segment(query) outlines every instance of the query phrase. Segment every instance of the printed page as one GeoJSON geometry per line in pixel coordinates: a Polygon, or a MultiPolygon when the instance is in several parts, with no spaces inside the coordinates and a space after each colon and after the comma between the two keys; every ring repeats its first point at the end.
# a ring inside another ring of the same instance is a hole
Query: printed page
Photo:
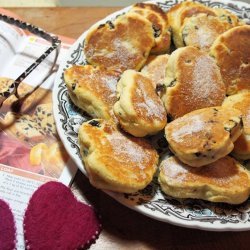
{"type": "MultiPolygon", "coordinates": [[[[21,97],[28,93],[36,86],[42,82],[42,85],[23,102],[18,113],[14,112],[13,108],[14,104],[18,99],[14,96],[10,96],[3,104],[0,110],[0,198],[6,201],[9,205],[14,213],[17,230],[17,249],[25,249],[23,234],[23,217],[30,198],[36,189],[45,182],[52,181],[59,181],[68,186],[75,175],[77,168],[71,161],[57,133],[52,108],[52,89],[57,69],[62,59],[74,40],[70,39],[65,39],[62,45],[55,67],[51,70],[55,57],[55,52],[53,53],[36,68],[19,86],[17,92],[21,97]]],[[[16,78],[41,55],[43,54],[50,44],[42,39],[34,35],[20,32],[15,33],[15,29],[10,31],[5,23],[6,29],[5,35],[10,41],[11,46],[5,44],[5,38],[2,43],[0,38],[0,88],[9,84],[16,78]],[[7,45],[16,49],[7,49],[7,45]]],[[[0,30],[3,30],[0,21],[0,30]]]]}
{"type": "Polygon", "coordinates": [[[0,73],[1,75],[3,71],[8,65],[13,56],[20,52],[21,48],[22,49],[25,36],[25,35],[24,31],[6,23],[2,21],[0,21],[0,59],[1,57],[0,64],[0,73]]]}
{"type": "MultiPolygon", "coordinates": [[[[29,158],[17,167],[22,168],[27,171],[43,174],[57,179],[61,178],[64,168],[68,168],[67,163],[69,158],[64,148],[59,139],[56,129],[55,122],[53,117],[52,102],[52,90],[57,68],[60,62],[69,48],[70,44],[63,44],[55,66],[51,71],[55,57],[55,51],[35,69],[19,86],[17,92],[21,97],[30,92],[36,86],[41,83],[42,85],[24,101],[20,108],[20,111],[17,115],[13,110],[13,104],[18,99],[14,96],[10,96],[3,104],[0,110],[0,135],[5,134],[13,144],[13,139],[27,148],[24,152],[29,152],[29,158]],[[55,160],[50,163],[49,156],[55,160]],[[39,165],[42,169],[36,169],[39,165]],[[47,77],[45,81],[42,80],[47,77]],[[42,156],[44,153],[44,160],[42,156]],[[56,158],[57,154],[59,159],[56,158]]],[[[22,53],[13,56],[5,70],[0,75],[0,84],[6,84],[17,77],[40,56],[46,51],[50,44],[39,37],[31,36],[27,36],[25,44],[22,53]]],[[[63,182],[69,184],[72,177],[69,172],[64,174],[63,182]]],[[[14,167],[13,163],[5,162],[0,157],[0,163],[14,167]]]]}

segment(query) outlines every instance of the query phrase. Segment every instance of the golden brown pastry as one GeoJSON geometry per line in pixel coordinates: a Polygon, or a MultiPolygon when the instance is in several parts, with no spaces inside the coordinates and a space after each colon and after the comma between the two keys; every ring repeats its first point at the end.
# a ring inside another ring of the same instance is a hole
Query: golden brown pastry
{"type": "Polygon", "coordinates": [[[185,19],[185,20],[180,30],[182,37],[184,47],[185,46],[194,46],[207,52],[217,37],[231,27],[228,23],[224,22],[221,21],[219,17],[209,15],[202,13],[197,15],[185,19]]]}
{"type": "MultiPolygon", "coordinates": [[[[163,55],[153,56],[149,56],[148,60],[145,65],[142,69],[141,72],[151,80],[156,90],[160,90],[163,88],[166,75],[166,68],[169,57],[168,53],[163,55]]],[[[159,92],[160,92],[160,96],[161,95],[161,91],[156,91],[159,92]]]]}
{"type": "Polygon", "coordinates": [[[130,12],[120,16],[113,22],[110,21],[105,24],[93,27],[88,33],[85,40],[84,51],[87,60],[91,65],[104,67],[110,70],[114,70],[121,73],[128,69],[132,69],[139,70],[145,63],[152,47],[154,47],[155,43],[152,26],[151,22],[141,15],[130,12]]]}
{"type": "Polygon", "coordinates": [[[97,188],[120,192],[130,193],[135,192],[146,187],[151,181],[155,172],[158,161],[158,157],[157,153],[149,143],[145,140],[140,138],[136,138],[125,134],[118,130],[114,124],[100,119],[93,119],[93,120],[83,123],[79,130],[79,138],[80,152],[91,184],[97,188]]]}
{"type": "Polygon", "coordinates": [[[250,191],[250,177],[249,173],[239,162],[228,156],[220,159],[215,162],[201,168],[192,168],[179,161],[177,157],[171,157],[163,161],[160,167],[159,182],[162,189],[165,193],[176,198],[188,198],[201,199],[216,202],[223,202],[231,204],[239,204],[245,201],[249,197],[250,191]]]}
{"type": "Polygon", "coordinates": [[[114,106],[114,112],[122,128],[127,132],[137,137],[143,137],[143,136],[155,134],[164,128],[167,122],[167,116],[166,111],[162,102],[160,98],[157,94],[154,86],[151,80],[142,74],[133,70],[126,70],[122,75],[117,85],[118,99],[114,106]]]}
{"type": "Polygon", "coordinates": [[[167,111],[173,119],[180,117],[194,110],[200,109],[202,108],[221,105],[225,97],[225,87],[218,67],[213,59],[206,53],[194,47],[189,46],[189,47],[180,48],[174,51],[170,56],[167,64],[165,84],[166,84],[166,92],[163,98],[165,106],[167,111]]]}
{"type": "Polygon", "coordinates": [[[213,10],[220,19],[222,22],[227,23],[230,27],[230,28],[240,25],[244,25],[245,23],[244,21],[239,19],[236,15],[229,11],[225,9],[219,8],[214,8],[213,10]]]}
{"type": "Polygon", "coordinates": [[[182,117],[175,120],[167,125],[165,129],[165,135],[171,150],[181,161],[193,167],[201,167],[216,161],[230,153],[233,150],[234,144],[233,144],[242,133],[242,125],[241,112],[235,109],[230,109],[219,107],[211,107],[194,111],[187,114],[182,117]]]}
{"type": "Polygon", "coordinates": [[[152,27],[154,31],[155,45],[150,52],[154,54],[159,54],[168,52],[170,48],[171,41],[171,37],[170,28],[168,24],[167,17],[163,10],[161,8],[154,4],[146,3],[136,3],[129,12],[134,12],[143,16],[149,20],[152,24],[152,27]]]}
{"type": "Polygon", "coordinates": [[[233,108],[234,109],[238,109],[242,114],[243,128],[243,132],[237,140],[235,141],[234,146],[233,154],[236,158],[244,160],[250,159],[250,92],[246,91],[247,92],[243,92],[227,97],[223,103],[223,107],[225,107],[229,109],[233,108]]]}
{"type": "Polygon", "coordinates": [[[185,46],[183,42],[182,33],[181,29],[186,18],[188,18],[196,15],[200,13],[203,13],[207,15],[216,16],[216,14],[213,9],[210,8],[197,2],[186,1],[180,2],[182,3],[177,4],[170,9],[167,14],[169,23],[172,29],[173,39],[174,43],[177,48],[185,46]]]}
{"type": "Polygon", "coordinates": [[[113,71],[109,71],[103,68],[98,67],[94,67],[90,65],[79,66],[75,65],[68,69],[64,73],[64,77],[67,88],[71,99],[75,105],[87,112],[90,116],[100,118],[107,119],[114,119],[113,106],[116,101],[116,87],[119,75],[113,71]]]}
{"type": "Polygon", "coordinates": [[[242,90],[250,90],[250,33],[250,25],[243,25],[231,29],[220,35],[215,41],[210,51],[211,56],[215,58],[216,62],[220,69],[222,77],[227,89],[227,94],[230,95],[234,94],[242,90]]]}

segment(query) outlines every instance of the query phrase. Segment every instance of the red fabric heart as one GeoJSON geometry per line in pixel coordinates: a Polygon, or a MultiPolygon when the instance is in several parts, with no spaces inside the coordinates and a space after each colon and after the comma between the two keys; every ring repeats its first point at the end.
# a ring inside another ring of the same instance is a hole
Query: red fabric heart
{"type": "Polygon", "coordinates": [[[93,208],[78,201],[76,199],[69,188],[58,182],[48,182],[40,187],[33,195],[30,200],[24,217],[24,233],[26,248],[32,250],[45,250],[50,249],[57,250],[70,250],[83,248],[87,247],[96,240],[100,232],[101,226],[93,208]]]}
{"type": "Polygon", "coordinates": [[[16,231],[14,219],[12,212],[7,203],[6,203],[2,200],[0,200],[0,249],[3,250],[11,250],[15,249],[16,243],[16,231]]]}

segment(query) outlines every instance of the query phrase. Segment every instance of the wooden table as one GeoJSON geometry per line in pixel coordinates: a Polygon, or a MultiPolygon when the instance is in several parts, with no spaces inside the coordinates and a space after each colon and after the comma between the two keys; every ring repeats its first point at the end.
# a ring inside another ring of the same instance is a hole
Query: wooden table
{"type": "MultiPolygon", "coordinates": [[[[222,233],[216,232],[209,232],[179,227],[153,220],[121,205],[102,192],[90,186],[87,178],[78,171],[72,188],[78,197],[91,203],[98,211],[102,217],[103,230],[96,244],[92,245],[90,249],[119,250],[136,249],[140,250],[153,249],[201,249],[205,250],[238,249],[250,249],[250,232],[226,232],[222,233]]],[[[76,38],[92,24],[109,14],[119,9],[117,8],[11,8],[10,10],[21,16],[24,20],[41,27],[47,31],[66,36],[76,38]]]]}

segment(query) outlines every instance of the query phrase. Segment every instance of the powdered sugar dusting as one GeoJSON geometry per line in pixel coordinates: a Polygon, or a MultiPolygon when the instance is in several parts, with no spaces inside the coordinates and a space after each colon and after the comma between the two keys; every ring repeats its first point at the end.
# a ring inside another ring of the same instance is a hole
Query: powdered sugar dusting
{"type": "Polygon", "coordinates": [[[195,23],[195,18],[198,18],[197,23],[196,25],[200,27],[197,29],[195,29],[196,26],[193,27],[194,31],[193,39],[193,43],[198,45],[200,48],[205,49],[209,49],[209,47],[213,44],[214,40],[218,37],[219,33],[218,34],[219,30],[224,31],[224,30],[221,24],[217,18],[203,14],[199,16],[201,17],[194,17],[194,21],[195,23]]]}
{"type": "Polygon", "coordinates": [[[115,155],[119,157],[122,155],[126,156],[127,161],[132,161],[136,163],[137,164],[142,164],[145,160],[145,154],[142,148],[132,141],[127,139],[125,136],[120,133],[116,132],[115,131],[112,135],[108,136],[107,137],[108,140],[110,144],[111,145],[115,155]]]}
{"type": "Polygon", "coordinates": [[[198,29],[197,32],[197,42],[196,40],[197,44],[201,47],[199,48],[209,48],[215,39],[218,34],[212,30],[211,29],[207,29],[203,28],[204,29],[198,29]]]}
{"type": "Polygon", "coordinates": [[[212,184],[218,186],[223,186],[224,188],[228,187],[232,187],[239,184],[239,180],[244,181],[237,172],[242,170],[237,169],[236,162],[231,157],[227,156],[213,163],[208,165],[201,168],[193,168],[188,166],[181,162],[175,157],[171,157],[166,160],[162,162],[162,170],[167,179],[173,180],[175,182],[180,182],[185,181],[186,184],[190,183],[194,184],[195,180],[201,184],[212,184]]]}
{"type": "Polygon", "coordinates": [[[165,77],[166,77],[166,66],[168,61],[169,55],[165,54],[164,55],[160,55],[155,58],[147,64],[145,65],[141,71],[144,74],[151,79],[155,88],[158,84],[159,86],[163,85],[165,77]]]}
{"type": "Polygon", "coordinates": [[[117,132],[113,132],[112,135],[109,135],[106,137],[109,143],[112,148],[113,153],[117,160],[122,161],[131,165],[132,163],[135,167],[139,167],[142,178],[146,178],[146,176],[144,172],[145,167],[148,163],[150,161],[149,156],[144,148],[135,142],[131,140],[121,133],[117,132]]]}
{"type": "Polygon", "coordinates": [[[192,120],[187,121],[187,124],[186,124],[179,129],[178,130],[174,130],[172,134],[172,138],[177,142],[181,142],[181,141],[185,140],[185,136],[190,135],[191,135],[194,133],[196,133],[204,130],[206,125],[204,121],[200,115],[197,115],[192,117],[192,120]]]}
{"type": "Polygon", "coordinates": [[[94,92],[100,93],[100,97],[101,96],[104,98],[108,98],[112,99],[116,94],[116,87],[118,79],[118,78],[114,73],[107,71],[107,72],[102,69],[95,68],[92,72],[88,73],[90,74],[83,75],[83,83],[89,83],[89,87],[94,90],[94,92]]]}
{"type": "Polygon", "coordinates": [[[134,48],[131,43],[125,40],[123,40],[119,38],[115,38],[113,42],[113,44],[112,51],[107,51],[104,53],[106,58],[113,60],[114,63],[119,64],[114,66],[118,67],[123,70],[126,69],[135,67],[134,62],[137,53],[138,55],[139,51],[134,48]]]}
{"type": "Polygon", "coordinates": [[[198,15],[197,15],[190,18],[186,19],[186,23],[184,28],[183,31],[184,39],[185,41],[187,46],[191,45],[202,49],[206,51],[210,48],[216,38],[222,33],[226,30],[225,23],[224,24],[220,21],[218,17],[211,16],[207,16],[207,15],[203,13],[198,15]]]}
{"type": "Polygon", "coordinates": [[[207,55],[203,55],[199,57],[198,57],[195,62],[192,75],[193,83],[191,86],[193,95],[194,96],[198,99],[205,99],[208,101],[212,98],[214,94],[216,94],[221,86],[218,85],[220,80],[219,75],[215,75],[220,73],[217,71],[216,66],[212,59],[207,55]]]}
{"type": "Polygon", "coordinates": [[[151,95],[150,97],[147,92],[147,88],[145,88],[144,84],[142,81],[138,80],[138,87],[136,91],[136,94],[141,97],[142,97],[143,101],[139,103],[136,104],[136,106],[140,109],[142,108],[144,112],[146,112],[147,113],[143,115],[145,115],[148,117],[153,117],[156,119],[163,119],[165,114],[165,110],[162,103],[161,104],[160,98],[158,101],[157,98],[159,98],[155,92],[155,96],[154,100],[151,95]]]}
{"type": "Polygon", "coordinates": [[[168,178],[174,179],[176,181],[183,181],[185,179],[185,175],[188,173],[188,169],[183,166],[179,162],[175,160],[170,158],[164,162],[163,163],[163,171],[164,175],[168,178]]]}
{"type": "Polygon", "coordinates": [[[115,76],[109,75],[105,75],[107,76],[103,76],[102,75],[101,80],[113,93],[116,93],[117,77],[115,76]]]}

